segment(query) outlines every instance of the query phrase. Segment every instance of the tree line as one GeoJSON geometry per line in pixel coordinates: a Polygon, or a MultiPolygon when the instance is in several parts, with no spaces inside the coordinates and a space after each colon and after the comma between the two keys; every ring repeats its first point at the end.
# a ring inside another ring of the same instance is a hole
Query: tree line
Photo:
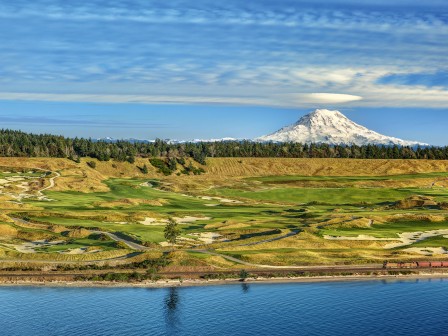
{"type": "Polygon", "coordinates": [[[113,160],[134,162],[135,157],[163,157],[168,159],[179,158],[191,158],[204,165],[206,157],[258,157],[301,158],[346,158],[369,159],[415,159],[448,160],[448,147],[419,147],[381,146],[372,145],[358,146],[354,145],[346,146],[333,146],[325,144],[277,143],[264,143],[249,141],[232,141],[188,143],[170,143],[158,139],[153,142],[107,141],[101,141],[83,138],[70,138],[48,134],[33,134],[14,130],[2,129],[0,133],[0,156],[7,157],[44,157],[69,158],[76,161],[81,157],[89,157],[104,161],[113,160]]]}

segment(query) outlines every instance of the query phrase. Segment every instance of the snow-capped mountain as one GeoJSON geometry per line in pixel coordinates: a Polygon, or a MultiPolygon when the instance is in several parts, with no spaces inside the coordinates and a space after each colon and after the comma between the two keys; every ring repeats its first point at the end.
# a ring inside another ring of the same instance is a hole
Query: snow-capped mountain
{"type": "Polygon", "coordinates": [[[428,146],[428,144],[412,141],[408,141],[380,134],[356,123],[352,121],[338,111],[334,110],[318,109],[300,118],[295,124],[283,128],[272,134],[257,138],[255,141],[266,142],[270,141],[275,142],[319,143],[325,143],[333,145],[365,145],[369,144],[391,146],[391,145],[408,146],[428,146]]]}
{"type": "MultiPolygon", "coordinates": [[[[212,142],[232,142],[241,141],[245,139],[239,139],[227,137],[224,138],[208,139],[179,140],[175,139],[163,139],[163,141],[169,144],[177,144],[189,143],[212,142]]],[[[106,137],[102,138],[99,138],[95,140],[104,142],[115,143],[119,141],[123,141],[133,143],[153,143],[157,140],[152,139],[152,140],[141,139],[129,138],[121,139],[117,139],[110,137],[106,137]]]]}

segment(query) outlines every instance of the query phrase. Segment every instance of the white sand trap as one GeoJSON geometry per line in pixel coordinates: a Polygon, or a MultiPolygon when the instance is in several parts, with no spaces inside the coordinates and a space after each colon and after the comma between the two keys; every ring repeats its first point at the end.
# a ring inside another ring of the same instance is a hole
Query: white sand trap
{"type": "Polygon", "coordinates": [[[217,241],[220,241],[223,236],[217,233],[211,232],[204,232],[200,233],[193,233],[189,235],[194,236],[198,238],[198,240],[199,240],[205,244],[211,244],[217,241]]]}
{"type": "Polygon", "coordinates": [[[341,241],[345,240],[352,241],[395,241],[399,239],[389,238],[379,238],[367,235],[359,235],[354,237],[340,236],[334,236],[324,235],[324,239],[331,240],[336,240],[341,241]]]}
{"type": "Polygon", "coordinates": [[[421,254],[427,256],[437,255],[448,254],[448,251],[441,247],[437,248],[434,248],[427,247],[423,248],[410,248],[403,250],[407,252],[421,254]]]}
{"type": "Polygon", "coordinates": [[[397,238],[377,238],[372,236],[364,235],[360,235],[356,237],[333,236],[325,235],[324,239],[330,240],[334,240],[367,241],[390,241],[392,242],[384,246],[384,249],[390,249],[412,245],[414,243],[425,240],[425,239],[442,235],[448,235],[448,229],[442,229],[440,230],[436,230],[421,232],[409,232],[399,233],[397,238]]]}
{"type": "Polygon", "coordinates": [[[181,245],[176,244],[172,244],[168,242],[164,241],[166,242],[160,242],[159,245],[163,247],[178,247],[181,245]]]}
{"type": "Polygon", "coordinates": [[[164,225],[169,221],[165,219],[158,219],[150,217],[146,217],[144,221],[141,221],[138,223],[149,226],[162,225],[164,225]]]}
{"type": "Polygon", "coordinates": [[[205,204],[205,206],[210,207],[215,207],[219,205],[220,204],[205,204]]]}
{"type": "Polygon", "coordinates": [[[181,224],[185,224],[192,223],[198,221],[205,220],[209,220],[212,218],[210,217],[198,217],[190,216],[187,216],[183,217],[173,217],[173,218],[177,223],[181,224]]]}
{"type": "Polygon", "coordinates": [[[218,197],[204,196],[200,196],[201,199],[206,200],[210,200],[208,201],[215,200],[216,200],[222,203],[228,203],[239,204],[243,204],[244,202],[238,200],[234,200],[225,198],[218,197]]]}
{"type": "Polygon", "coordinates": [[[76,255],[85,254],[87,249],[88,248],[75,248],[77,249],[72,249],[60,252],[62,254],[76,255]]]}
{"type": "Polygon", "coordinates": [[[47,247],[55,245],[57,245],[65,243],[65,241],[53,241],[49,242],[45,240],[37,240],[39,241],[27,242],[19,245],[11,244],[6,244],[4,245],[10,246],[14,248],[19,252],[24,253],[36,253],[36,248],[47,247]]]}
{"type": "MultiPolygon", "coordinates": [[[[202,220],[209,220],[212,218],[208,217],[202,217],[187,216],[183,217],[173,217],[174,220],[179,224],[187,224],[202,220]]],[[[166,219],[159,219],[150,217],[146,217],[144,221],[141,221],[138,223],[149,226],[165,225],[169,221],[166,219]]]]}
{"type": "Polygon", "coordinates": [[[223,198],[219,198],[218,200],[223,203],[228,203],[239,204],[243,204],[243,202],[238,200],[235,200],[223,198]]]}
{"type": "Polygon", "coordinates": [[[442,235],[447,235],[448,233],[448,229],[443,229],[445,230],[436,230],[421,232],[406,232],[399,234],[398,234],[400,238],[397,240],[401,240],[402,243],[392,243],[385,246],[386,249],[391,249],[393,248],[407,246],[412,244],[416,242],[422,241],[428,238],[434,237],[442,235]]]}
{"type": "Polygon", "coordinates": [[[152,188],[153,186],[153,184],[149,182],[143,182],[145,183],[141,183],[140,186],[147,187],[148,187],[152,188]]]}
{"type": "Polygon", "coordinates": [[[25,178],[17,176],[13,176],[15,177],[7,177],[6,179],[11,182],[13,182],[24,181],[25,179],[25,178]]]}

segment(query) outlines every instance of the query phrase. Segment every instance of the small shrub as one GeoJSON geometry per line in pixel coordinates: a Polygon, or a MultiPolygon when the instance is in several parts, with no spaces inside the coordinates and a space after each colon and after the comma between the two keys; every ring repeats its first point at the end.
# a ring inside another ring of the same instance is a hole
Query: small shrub
{"type": "Polygon", "coordinates": [[[88,161],[87,164],[90,168],[95,169],[96,167],[96,162],[94,161],[88,161]]]}

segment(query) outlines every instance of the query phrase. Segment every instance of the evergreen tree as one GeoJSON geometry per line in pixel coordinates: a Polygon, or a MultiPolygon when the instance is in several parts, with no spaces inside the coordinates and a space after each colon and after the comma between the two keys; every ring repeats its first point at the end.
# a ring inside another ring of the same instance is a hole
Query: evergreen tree
{"type": "Polygon", "coordinates": [[[164,236],[167,241],[171,244],[174,245],[176,242],[177,238],[180,234],[180,230],[177,223],[174,219],[170,218],[169,218],[164,230],[164,236]]]}

